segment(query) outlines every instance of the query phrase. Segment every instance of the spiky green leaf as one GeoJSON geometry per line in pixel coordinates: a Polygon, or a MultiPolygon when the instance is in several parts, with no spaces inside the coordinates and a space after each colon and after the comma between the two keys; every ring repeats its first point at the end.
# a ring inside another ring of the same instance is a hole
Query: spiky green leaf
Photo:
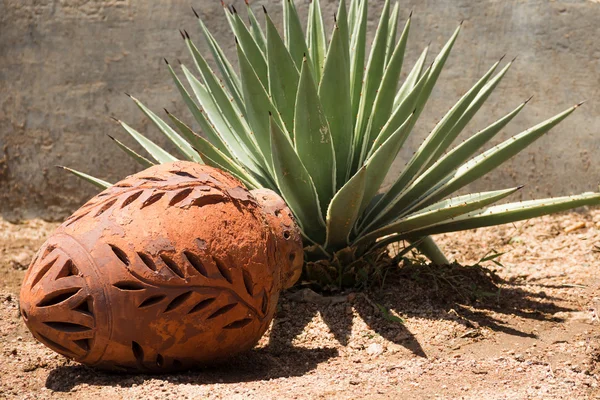
{"type": "Polygon", "coordinates": [[[201,160],[197,153],[193,149],[190,144],[175,131],[164,121],[137,99],[131,95],[130,97],[142,111],[158,128],[175,146],[188,160],[200,162],[201,160]]]}
{"type": "Polygon", "coordinates": [[[329,125],[319,99],[314,80],[308,66],[308,61],[305,61],[302,68],[297,95],[294,122],[294,142],[297,153],[312,178],[318,194],[321,205],[327,207],[335,192],[336,166],[334,149],[329,125]]]}
{"type": "Polygon", "coordinates": [[[133,150],[112,136],[108,135],[110,139],[114,141],[120,149],[121,149],[133,159],[145,168],[149,168],[155,164],[149,160],[133,150]]]}
{"type": "MultiPolygon", "coordinates": [[[[265,55],[267,52],[267,43],[265,35],[256,16],[251,7],[249,2],[247,0],[246,5],[247,13],[248,15],[251,33],[254,39],[258,46],[265,55]]],[[[265,12],[266,15],[266,8],[264,8],[265,12]]]]}
{"type": "Polygon", "coordinates": [[[342,28],[335,26],[327,57],[322,80],[319,89],[319,95],[326,118],[329,123],[336,156],[336,176],[337,188],[341,188],[346,181],[349,171],[351,158],[353,131],[349,76],[349,62],[344,43],[342,28]]]}
{"type": "Polygon", "coordinates": [[[266,14],[267,36],[267,48],[269,91],[273,101],[281,114],[281,117],[288,131],[293,131],[293,124],[295,104],[298,87],[299,73],[293,60],[270,17],[266,14]]]}
{"type": "Polygon", "coordinates": [[[321,11],[320,0],[311,0],[309,8],[309,12],[306,37],[307,36],[308,49],[313,66],[313,70],[315,82],[320,82],[322,74],[322,70],[324,63],[327,45],[323,21],[323,17],[321,11]]]}
{"type": "Polygon", "coordinates": [[[447,232],[452,232],[510,223],[525,220],[572,209],[585,206],[595,206],[600,205],[600,193],[585,193],[580,195],[551,198],[545,199],[524,201],[493,206],[469,213],[456,218],[452,221],[445,222],[413,231],[416,234],[437,234],[447,232]]]}
{"type": "Polygon", "coordinates": [[[454,218],[458,216],[481,208],[494,203],[512,194],[522,187],[507,189],[460,196],[439,202],[414,214],[393,222],[361,237],[359,241],[367,241],[391,234],[401,234],[406,233],[444,221],[454,218]]]}
{"type": "Polygon", "coordinates": [[[110,187],[113,185],[110,183],[105,181],[84,173],[67,167],[61,166],[59,166],[59,167],[88,182],[101,189],[105,189],[110,187]]]}
{"type": "Polygon", "coordinates": [[[363,167],[336,193],[329,206],[326,219],[327,223],[327,233],[326,248],[340,249],[346,247],[349,243],[349,235],[359,215],[367,177],[367,168],[363,167]]]}
{"type": "Polygon", "coordinates": [[[138,132],[123,121],[118,121],[131,136],[159,163],[167,163],[177,161],[177,158],[171,155],[153,142],[138,132]]]}
{"type": "Polygon", "coordinates": [[[294,149],[288,135],[282,132],[280,127],[271,118],[271,144],[274,170],[280,191],[287,204],[298,218],[298,222],[307,236],[317,243],[323,243],[325,239],[325,223],[323,219],[318,197],[312,178],[294,149]]]}
{"type": "Polygon", "coordinates": [[[387,42],[390,5],[390,0],[385,0],[385,4],[379,22],[371,49],[368,62],[365,71],[365,76],[361,94],[353,141],[354,153],[352,166],[354,171],[361,164],[364,147],[365,135],[368,124],[374,110],[373,106],[377,92],[381,84],[384,71],[387,42]]]}
{"type": "Polygon", "coordinates": [[[293,0],[282,0],[284,20],[284,31],[285,43],[298,70],[300,70],[302,66],[303,58],[308,55],[308,50],[306,42],[304,38],[304,34],[300,20],[295,6],[293,0]]]}
{"type": "Polygon", "coordinates": [[[244,106],[242,99],[240,81],[233,67],[225,55],[223,51],[214,37],[210,32],[200,17],[196,14],[202,32],[212,54],[216,64],[224,79],[225,84],[236,102],[237,107],[243,110],[244,106]]]}

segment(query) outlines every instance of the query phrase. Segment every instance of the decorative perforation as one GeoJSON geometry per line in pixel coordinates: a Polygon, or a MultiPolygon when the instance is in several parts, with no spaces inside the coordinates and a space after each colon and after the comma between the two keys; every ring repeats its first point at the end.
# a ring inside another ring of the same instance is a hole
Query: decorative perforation
{"type": "Polygon", "coordinates": [[[169,199],[169,206],[180,207],[201,207],[228,201],[238,201],[247,202],[248,198],[238,194],[242,192],[241,188],[229,189],[226,194],[219,189],[220,182],[206,173],[194,174],[184,171],[170,171],[171,177],[164,177],[142,176],[134,180],[128,179],[109,188],[92,199],[65,221],[63,226],[68,227],[90,215],[95,219],[115,209],[121,209],[135,205],[140,209],[152,206],[160,201],[166,195],[169,199]],[[118,203],[118,207],[113,207],[118,203]]]}
{"type": "Polygon", "coordinates": [[[25,287],[37,289],[32,293],[32,297],[27,303],[27,311],[23,308],[22,312],[35,337],[52,349],[70,358],[82,359],[89,353],[93,343],[96,326],[93,298],[89,293],[82,271],[71,257],[55,246],[47,246],[36,261],[31,265],[31,272],[25,282],[25,287]]]}
{"type": "Polygon", "coordinates": [[[116,261],[120,262],[126,269],[130,278],[112,284],[122,295],[140,293],[136,297],[137,310],[155,314],[168,313],[178,313],[183,317],[187,315],[199,316],[207,321],[216,319],[223,329],[231,330],[245,327],[255,319],[262,320],[268,311],[268,298],[264,288],[259,289],[249,272],[243,268],[233,268],[221,259],[209,255],[199,248],[206,246],[202,241],[196,239],[197,248],[184,250],[180,253],[164,252],[154,256],[144,252],[136,252],[127,248],[110,245],[116,261]],[[170,294],[175,288],[178,294],[170,294]],[[242,307],[247,312],[243,312],[238,307],[242,307]]]}

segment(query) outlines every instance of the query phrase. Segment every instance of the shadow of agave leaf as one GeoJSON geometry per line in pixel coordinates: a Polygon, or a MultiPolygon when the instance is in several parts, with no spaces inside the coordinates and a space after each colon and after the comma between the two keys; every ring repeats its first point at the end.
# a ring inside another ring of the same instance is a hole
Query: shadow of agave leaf
{"type": "Polygon", "coordinates": [[[367,295],[360,294],[352,304],[348,301],[346,295],[344,301],[340,302],[341,296],[336,296],[334,301],[328,301],[333,298],[322,296],[315,293],[307,296],[286,295],[282,307],[287,313],[281,315],[294,315],[294,317],[276,317],[271,330],[269,342],[270,346],[286,345],[290,346],[296,337],[301,334],[316,315],[320,315],[323,321],[340,345],[344,346],[348,345],[353,326],[354,309],[369,328],[389,341],[403,346],[418,356],[426,357],[424,350],[410,331],[391,314],[387,315],[383,313],[379,305],[370,300],[367,295]],[[300,302],[291,299],[304,298],[300,302]]]}
{"type": "Polygon", "coordinates": [[[260,348],[238,356],[226,362],[208,367],[199,367],[193,370],[165,375],[134,375],[105,372],[81,365],[68,365],[59,367],[51,371],[46,380],[45,387],[58,392],[69,392],[75,387],[82,384],[105,386],[111,386],[130,387],[135,384],[140,384],[147,380],[160,380],[171,383],[200,385],[218,383],[233,383],[259,381],[286,377],[301,376],[316,368],[318,364],[322,363],[338,355],[338,350],[333,348],[308,349],[295,347],[283,347],[276,351],[260,348]]]}
{"type": "Polygon", "coordinates": [[[331,332],[339,343],[344,346],[348,345],[348,343],[352,330],[353,318],[353,314],[347,310],[349,304],[345,303],[340,303],[323,308],[319,311],[323,320],[331,332]]]}
{"type": "Polygon", "coordinates": [[[282,302],[282,311],[274,323],[270,337],[270,344],[290,344],[300,334],[316,315],[320,316],[340,345],[345,346],[349,344],[355,319],[350,311],[354,310],[370,330],[391,342],[404,347],[418,357],[427,357],[426,351],[417,338],[403,322],[401,317],[455,321],[469,329],[487,328],[491,331],[518,337],[537,338],[534,333],[521,330],[510,322],[503,321],[503,316],[543,322],[560,322],[555,313],[573,311],[556,303],[562,299],[549,297],[544,294],[529,290],[513,282],[504,281],[492,271],[482,266],[462,266],[457,264],[441,266],[422,264],[406,264],[399,268],[390,268],[386,275],[385,285],[373,286],[367,291],[353,295],[354,301],[331,302],[332,297],[323,296],[312,292],[311,296],[299,297],[297,293],[311,289],[302,289],[295,293],[285,295],[282,302]]]}
{"type": "Polygon", "coordinates": [[[354,302],[354,308],[366,324],[370,328],[385,339],[391,342],[402,346],[413,353],[415,356],[427,358],[425,351],[413,333],[408,328],[405,324],[399,321],[399,317],[395,317],[387,306],[375,302],[365,295],[357,296],[357,301],[354,302]]]}

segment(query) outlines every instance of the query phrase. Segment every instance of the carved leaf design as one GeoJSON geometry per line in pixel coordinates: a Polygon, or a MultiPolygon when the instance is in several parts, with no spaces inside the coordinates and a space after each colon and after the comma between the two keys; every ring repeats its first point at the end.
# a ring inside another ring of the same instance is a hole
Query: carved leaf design
{"type": "Polygon", "coordinates": [[[32,332],[36,338],[49,347],[68,357],[80,359],[85,357],[90,350],[96,327],[94,304],[88,288],[79,268],[74,260],[62,250],[53,246],[48,246],[41,252],[41,256],[33,262],[23,286],[30,289],[30,296],[28,312],[22,311],[26,322],[35,322],[32,332]]]}

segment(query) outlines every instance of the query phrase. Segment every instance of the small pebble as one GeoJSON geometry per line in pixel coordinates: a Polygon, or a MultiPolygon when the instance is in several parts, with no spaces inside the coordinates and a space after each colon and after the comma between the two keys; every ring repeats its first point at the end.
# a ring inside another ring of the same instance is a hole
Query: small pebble
{"type": "Polygon", "coordinates": [[[367,353],[372,356],[376,356],[381,355],[384,351],[383,347],[381,344],[377,343],[373,343],[366,349],[367,353]]]}

